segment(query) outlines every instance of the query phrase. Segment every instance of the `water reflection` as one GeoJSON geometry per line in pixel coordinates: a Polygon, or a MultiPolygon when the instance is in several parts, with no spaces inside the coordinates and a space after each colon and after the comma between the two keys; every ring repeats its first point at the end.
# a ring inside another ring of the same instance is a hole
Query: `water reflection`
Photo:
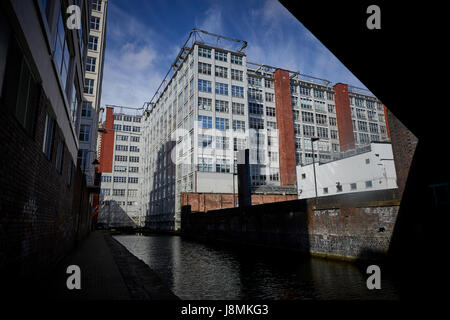
{"type": "Polygon", "coordinates": [[[366,286],[367,274],[352,264],[321,259],[300,257],[291,253],[274,254],[259,250],[252,251],[221,246],[204,244],[183,239],[178,236],[151,236],[121,235],[115,237],[131,252],[150,266],[166,283],[171,290],[182,299],[204,300],[209,299],[268,299],[272,300],[287,299],[398,299],[398,294],[392,282],[386,274],[382,274],[382,290],[368,290],[366,286]]]}

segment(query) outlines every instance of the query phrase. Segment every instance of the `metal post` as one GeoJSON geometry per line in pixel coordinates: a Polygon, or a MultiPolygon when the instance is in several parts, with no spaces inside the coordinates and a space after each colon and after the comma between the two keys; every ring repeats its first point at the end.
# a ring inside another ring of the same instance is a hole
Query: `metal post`
{"type": "Polygon", "coordinates": [[[312,138],[311,141],[312,145],[312,149],[313,169],[314,174],[315,192],[315,200],[317,205],[317,196],[318,198],[317,187],[316,175],[315,166],[315,159],[314,146],[314,142],[318,140],[318,138],[312,138]]]}

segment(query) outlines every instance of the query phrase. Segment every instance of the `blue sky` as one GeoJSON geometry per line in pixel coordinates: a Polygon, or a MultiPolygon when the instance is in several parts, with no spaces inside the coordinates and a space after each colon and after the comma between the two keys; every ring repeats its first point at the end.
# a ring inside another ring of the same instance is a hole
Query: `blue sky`
{"type": "Polygon", "coordinates": [[[247,60],[287,69],[336,82],[342,82],[365,88],[361,82],[287,10],[276,0],[150,0],[109,0],[107,27],[107,37],[102,99],[102,106],[109,104],[136,107],[140,107],[152,97],[192,29],[197,28],[229,37],[245,40],[249,43],[246,49],[247,60]]]}

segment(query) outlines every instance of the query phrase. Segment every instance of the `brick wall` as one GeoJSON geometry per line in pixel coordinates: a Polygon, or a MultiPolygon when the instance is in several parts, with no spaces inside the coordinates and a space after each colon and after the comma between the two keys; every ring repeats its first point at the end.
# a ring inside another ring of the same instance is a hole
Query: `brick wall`
{"type": "MultiPolygon", "coordinates": [[[[181,206],[190,205],[193,212],[205,212],[213,210],[228,208],[238,207],[238,194],[235,195],[235,203],[233,203],[233,194],[204,193],[181,193],[181,206]]],[[[291,200],[295,200],[298,198],[297,195],[274,195],[252,194],[252,205],[267,203],[284,201],[291,200]]]]}
{"type": "Polygon", "coordinates": [[[333,87],[335,92],[336,119],[339,130],[338,130],[340,146],[340,151],[344,151],[355,148],[355,145],[351,113],[350,103],[348,93],[348,85],[346,84],[338,83],[333,87]]]}
{"type": "Polygon", "coordinates": [[[400,199],[401,199],[406,183],[412,161],[418,140],[416,136],[410,131],[387,109],[385,109],[387,116],[387,127],[389,127],[389,133],[391,140],[395,164],[397,179],[398,190],[400,199]]]}
{"type": "Polygon", "coordinates": [[[78,225],[78,216],[82,217],[80,225],[80,234],[86,234],[89,230],[90,219],[87,210],[87,192],[81,171],[76,169],[68,149],[64,146],[62,173],[58,173],[56,169],[56,156],[57,144],[62,134],[57,124],[53,141],[51,160],[47,159],[42,152],[44,136],[46,111],[50,111],[49,102],[41,91],[36,119],[36,125],[33,136],[27,134],[13,114],[0,102],[1,109],[0,116],[0,139],[1,143],[0,162],[0,274],[10,276],[16,274],[23,276],[31,276],[49,268],[67,253],[73,246],[78,225]],[[71,183],[67,184],[69,166],[72,166],[71,183]],[[83,191],[85,197],[80,209],[80,196],[83,191]]]}
{"type": "Polygon", "coordinates": [[[276,114],[279,143],[279,158],[280,184],[283,186],[290,186],[295,184],[297,180],[296,175],[295,139],[294,136],[293,119],[291,99],[289,71],[278,69],[274,72],[274,88],[275,92],[276,114]]]}
{"type": "Polygon", "coordinates": [[[101,133],[99,157],[99,172],[106,172],[111,173],[113,164],[114,142],[114,122],[113,107],[106,107],[106,118],[103,127],[107,131],[101,133]]]}
{"type": "Polygon", "coordinates": [[[297,200],[264,204],[245,208],[235,208],[212,211],[205,213],[192,213],[187,207],[183,207],[181,221],[181,231],[183,236],[209,241],[223,241],[240,245],[252,245],[305,252],[315,255],[343,259],[377,259],[386,257],[399,208],[399,202],[395,198],[395,194],[387,189],[378,191],[364,192],[319,198],[316,204],[315,199],[305,200],[297,200]]]}

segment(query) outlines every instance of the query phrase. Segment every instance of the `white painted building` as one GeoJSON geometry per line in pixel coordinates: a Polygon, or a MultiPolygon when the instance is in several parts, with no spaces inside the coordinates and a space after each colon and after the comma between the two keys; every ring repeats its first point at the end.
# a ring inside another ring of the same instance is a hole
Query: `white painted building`
{"type": "Polygon", "coordinates": [[[392,148],[390,143],[378,142],[373,142],[368,145],[342,154],[342,159],[325,162],[315,163],[315,179],[314,178],[314,169],[312,163],[304,166],[297,166],[297,183],[299,199],[311,198],[315,197],[315,181],[317,184],[317,197],[347,193],[376,190],[393,189],[397,188],[396,175],[392,148]]]}

